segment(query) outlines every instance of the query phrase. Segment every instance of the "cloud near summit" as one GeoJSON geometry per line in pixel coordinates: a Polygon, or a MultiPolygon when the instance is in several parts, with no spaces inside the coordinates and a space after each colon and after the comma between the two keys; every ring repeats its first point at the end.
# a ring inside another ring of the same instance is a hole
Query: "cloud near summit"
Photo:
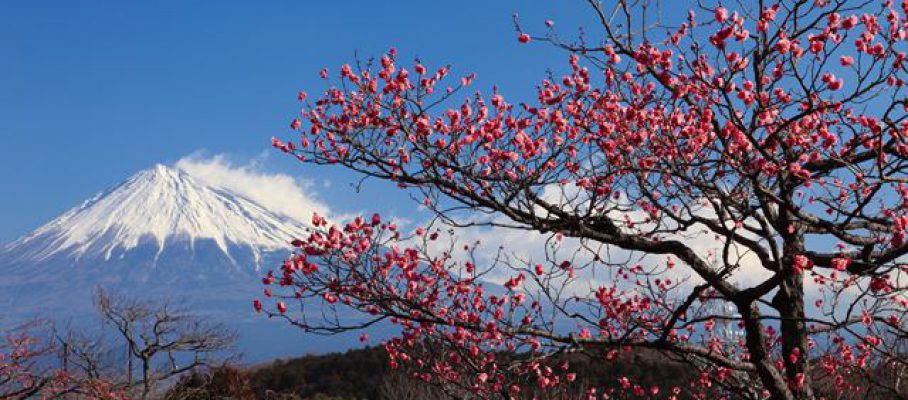
{"type": "Polygon", "coordinates": [[[241,164],[234,162],[226,155],[222,154],[208,156],[201,153],[195,153],[180,159],[174,166],[205,184],[226,189],[256,202],[272,212],[279,213],[299,221],[309,221],[313,212],[328,216],[332,215],[329,207],[317,199],[312,182],[286,174],[265,171],[257,158],[241,164]]]}

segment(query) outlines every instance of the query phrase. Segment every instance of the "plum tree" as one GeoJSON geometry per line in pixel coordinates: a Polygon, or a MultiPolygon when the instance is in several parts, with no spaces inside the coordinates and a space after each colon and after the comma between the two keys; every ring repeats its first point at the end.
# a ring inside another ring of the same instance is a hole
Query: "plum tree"
{"type": "Polygon", "coordinates": [[[892,1],[804,0],[702,3],[676,20],[654,13],[647,0],[618,0],[611,6],[589,1],[601,37],[563,40],[549,21],[540,35],[517,28],[517,42],[527,45],[548,44],[567,51],[570,67],[564,75],[541,80],[534,101],[513,104],[499,91],[467,93],[474,75],[452,78],[449,66],[401,65],[394,49],[374,61],[341,66],[337,80],[313,100],[301,91],[302,112],[290,125],[298,136],[273,140],[274,146],[308,164],[340,166],[420,194],[424,204],[443,225],[524,231],[549,236],[562,252],[548,251],[544,261],[511,257],[477,258],[475,243],[452,241],[441,247],[438,224],[405,232],[377,215],[337,225],[315,215],[313,233],[292,243],[298,250],[264,282],[278,287],[264,310],[312,332],[329,333],[361,329],[384,319],[401,326],[400,335],[386,343],[394,365],[407,366],[421,379],[466,390],[481,398],[555,398],[574,381],[564,355],[577,352],[604,363],[634,349],[650,349],[690,365],[700,378],[678,387],[645,387],[624,376],[609,390],[586,389],[586,396],[681,398],[717,393],[737,398],[812,399],[827,396],[868,396],[905,399],[905,269],[908,187],[908,127],[905,91],[908,5],[892,1]],[[313,317],[287,309],[287,301],[311,302],[360,311],[365,318],[313,317]]]}

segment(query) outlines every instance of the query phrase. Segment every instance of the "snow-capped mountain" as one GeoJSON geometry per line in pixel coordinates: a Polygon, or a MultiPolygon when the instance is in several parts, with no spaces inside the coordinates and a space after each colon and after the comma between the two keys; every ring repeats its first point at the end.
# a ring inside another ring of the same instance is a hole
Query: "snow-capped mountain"
{"type": "Polygon", "coordinates": [[[263,253],[286,248],[290,240],[303,234],[304,227],[281,215],[270,212],[254,202],[221,188],[206,186],[180,170],[161,165],[139,172],[121,184],[101,193],[29,234],[3,247],[0,251],[6,264],[38,264],[53,261],[70,261],[76,264],[106,262],[127,258],[134,253],[153,250],[154,255],[139,264],[157,265],[163,255],[174,247],[185,256],[193,257],[197,246],[212,246],[234,266],[251,257],[254,262],[246,267],[261,265],[263,253]]]}
{"type": "Polygon", "coordinates": [[[306,226],[282,214],[270,211],[256,202],[224,188],[210,185],[179,169],[158,165],[134,175],[122,183],[102,192],[34,231],[0,248],[0,315],[0,323],[39,316],[53,318],[79,318],[92,314],[92,293],[99,286],[138,297],[175,299],[194,309],[234,321],[242,319],[252,320],[251,300],[261,294],[261,270],[274,268],[289,252],[291,240],[305,235],[306,226]]]}
{"type": "Polygon", "coordinates": [[[262,361],[274,357],[318,351],[344,350],[357,341],[351,337],[303,337],[300,330],[280,321],[271,321],[253,312],[252,299],[262,296],[261,273],[280,264],[290,251],[290,240],[304,236],[307,226],[283,214],[271,211],[252,199],[194,176],[178,168],[158,165],[134,175],[122,183],[102,192],[32,232],[0,248],[0,328],[38,317],[78,324],[94,324],[93,293],[98,286],[137,298],[174,301],[195,313],[223,322],[241,333],[239,346],[249,361],[262,361]]]}

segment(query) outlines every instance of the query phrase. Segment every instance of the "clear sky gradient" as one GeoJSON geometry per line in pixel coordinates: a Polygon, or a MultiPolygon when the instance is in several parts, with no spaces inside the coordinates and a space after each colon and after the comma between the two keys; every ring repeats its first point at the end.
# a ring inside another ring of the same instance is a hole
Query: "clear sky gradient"
{"type": "MultiPolygon", "coordinates": [[[[0,182],[0,243],[11,241],[99,191],[154,163],[171,163],[198,150],[248,160],[269,149],[271,135],[287,134],[287,124],[297,111],[296,92],[301,89],[314,93],[325,87],[317,73],[324,65],[336,70],[340,64],[353,61],[355,52],[366,58],[396,46],[406,62],[417,56],[429,65],[453,64],[457,74],[477,72],[476,88],[485,90],[496,83],[511,100],[527,100],[548,69],[564,70],[567,55],[542,44],[521,45],[517,41],[511,18],[516,11],[526,29],[541,34],[546,19],[552,19],[565,36],[575,35],[580,24],[596,29],[585,2],[579,1],[534,1],[382,2],[377,1],[161,2],[7,2],[0,6],[0,182]]],[[[267,161],[267,168],[319,181],[330,180],[333,186],[321,189],[320,197],[340,209],[376,208],[375,197],[355,198],[348,184],[356,178],[341,171],[305,166],[274,153],[267,161]]]]}

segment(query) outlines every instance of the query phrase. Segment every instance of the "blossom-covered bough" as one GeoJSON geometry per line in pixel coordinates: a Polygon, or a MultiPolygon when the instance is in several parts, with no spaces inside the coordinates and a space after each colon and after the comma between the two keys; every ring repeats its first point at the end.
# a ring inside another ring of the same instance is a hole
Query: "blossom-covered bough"
{"type": "Polygon", "coordinates": [[[66,343],[59,343],[55,339],[53,330],[48,322],[41,320],[34,320],[0,332],[0,399],[7,400],[48,399],[71,399],[128,400],[130,396],[101,377],[82,374],[76,371],[78,362],[73,359],[72,366],[63,349],[69,350],[66,343]]]}
{"type": "Polygon", "coordinates": [[[715,393],[737,398],[801,399],[855,397],[906,398],[905,266],[908,188],[908,128],[905,86],[908,32],[908,6],[903,2],[872,0],[748,1],[702,4],[678,20],[655,16],[646,1],[618,0],[609,5],[589,2],[600,24],[575,40],[562,40],[550,21],[544,34],[517,32],[520,43],[545,42],[568,51],[571,67],[563,77],[542,80],[535,101],[513,104],[502,93],[466,93],[474,77],[451,78],[448,66],[431,70],[419,62],[401,66],[393,49],[377,61],[341,67],[338,80],[313,102],[301,91],[302,114],[290,124],[300,136],[274,140],[274,146],[306,163],[336,165],[419,192],[442,225],[523,231],[550,236],[557,245],[540,261],[506,255],[479,258],[476,243],[441,244],[437,226],[405,232],[376,215],[336,226],[315,215],[313,234],[295,241],[296,254],[265,279],[272,302],[255,304],[312,332],[333,333],[363,328],[385,319],[402,327],[400,335],[386,344],[394,364],[411,368],[416,376],[480,398],[552,398],[567,396],[576,376],[566,362],[579,354],[606,363],[625,352],[648,349],[691,365],[699,378],[677,387],[645,387],[624,376],[611,388],[584,389],[589,398],[690,398],[715,393]],[[293,313],[286,304],[297,299],[304,305],[318,299],[337,313],[293,313]],[[360,311],[365,317],[348,319],[344,308],[360,311]],[[725,335],[729,324],[741,334],[725,335]]]}
{"type": "Polygon", "coordinates": [[[0,342],[0,399],[25,399],[47,393],[55,393],[63,387],[64,375],[41,364],[52,352],[52,348],[44,345],[40,339],[33,336],[31,332],[38,323],[34,322],[3,332],[0,342]]]}

